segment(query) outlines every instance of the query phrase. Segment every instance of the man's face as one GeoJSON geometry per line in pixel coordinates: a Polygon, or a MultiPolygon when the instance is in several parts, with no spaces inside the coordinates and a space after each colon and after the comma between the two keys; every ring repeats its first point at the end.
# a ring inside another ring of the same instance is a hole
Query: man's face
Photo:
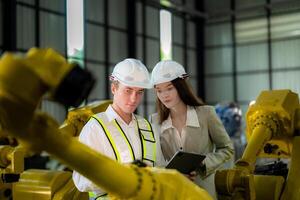
{"type": "Polygon", "coordinates": [[[112,92],[114,96],[114,104],[123,112],[127,114],[130,114],[134,112],[140,103],[142,99],[144,93],[144,89],[142,88],[136,87],[132,87],[126,86],[120,83],[116,84],[117,83],[113,83],[111,87],[112,92]]]}

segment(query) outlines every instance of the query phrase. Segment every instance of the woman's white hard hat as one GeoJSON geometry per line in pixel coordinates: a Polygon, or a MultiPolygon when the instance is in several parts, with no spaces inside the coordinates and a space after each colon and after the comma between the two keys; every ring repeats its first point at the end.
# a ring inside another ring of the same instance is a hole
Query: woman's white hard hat
{"type": "Polygon", "coordinates": [[[188,77],[188,75],[183,67],[183,66],[176,62],[171,60],[163,60],[165,61],[161,61],[156,64],[152,71],[151,78],[151,82],[153,86],[158,84],[168,82],[173,80],[177,78],[181,78],[183,79],[187,77],[188,77]]]}
{"type": "Polygon", "coordinates": [[[146,88],[150,88],[152,87],[148,70],[147,69],[143,63],[139,60],[131,58],[128,58],[116,64],[110,77],[110,80],[116,80],[123,84],[127,86],[134,87],[146,88]]]}

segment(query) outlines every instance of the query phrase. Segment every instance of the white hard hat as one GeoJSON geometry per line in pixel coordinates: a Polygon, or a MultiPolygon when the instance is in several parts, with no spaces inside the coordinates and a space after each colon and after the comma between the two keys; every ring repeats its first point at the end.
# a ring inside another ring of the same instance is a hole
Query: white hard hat
{"type": "Polygon", "coordinates": [[[152,71],[151,78],[151,82],[153,86],[158,84],[168,82],[173,80],[177,78],[181,78],[183,79],[187,77],[188,77],[188,75],[183,67],[183,66],[176,62],[171,60],[165,60],[157,63],[152,71]]]}
{"type": "Polygon", "coordinates": [[[139,60],[131,58],[129,58],[122,61],[115,65],[114,69],[110,77],[111,80],[116,80],[127,86],[134,87],[147,88],[151,88],[152,86],[150,80],[149,72],[148,71],[144,64],[139,60]]]}

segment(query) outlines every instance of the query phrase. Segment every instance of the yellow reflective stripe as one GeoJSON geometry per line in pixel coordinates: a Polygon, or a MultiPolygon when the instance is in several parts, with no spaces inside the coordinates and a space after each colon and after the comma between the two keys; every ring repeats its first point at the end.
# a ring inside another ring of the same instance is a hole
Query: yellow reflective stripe
{"type": "Polygon", "coordinates": [[[153,146],[152,150],[153,148],[153,157],[155,164],[156,162],[156,143],[154,143],[153,146]]]}
{"type": "Polygon", "coordinates": [[[146,123],[148,127],[148,130],[152,133],[152,137],[153,141],[155,140],[153,131],[151,126],[149,122],[147,121],[149,120],[144,119],[144,120],[146,123]]]}
{"type": "Polygon", "coordinates": [[[99,199],[108,199],[108,194],[107,193],[97,196],[98,195],[94,192],[88,192],[89,196],[89,198],[97,199],[101,200],[99,199]]]}
{"type": "Polygon", "coordinates": [[[130,150],[130,154],[133,161],[135,160],[135,158],[133,154],[133,150],[132,147],[129,142],[125,134],[115,119],[114,122],[116,126],[121,134],[123,138],[126,142],[127,145],[130,150]]]}
{"type": "Polygon", "coordinates": [[[143,158],[146,158],[146,154],[147,156],[146,152],[147,148],[146,147],[145,141],[143,137],[144,136],[141,136],[143,147],[143,155],[144,153],[143,158]]]}
{"type": "Polygon", "coordinates": [[[140,129],[140,127],[138,123],[138,127],[140,130],[139,132],[141,135],[140,139],[141,138],[143,149],[143,160],[146,161],[151,161],[154,165],[156,161],[156,142],[153,131],[151,125],[146,119],[142,118],[140,122],[143,124],[145,129],[140,129]],[[151,147],[152,149],[152,150],[149,156],[147,150],[147,149],[150,150],[151,147]],[[146,134],[149,133],[150,135],[146,134]],[[150,138],[148,137],[149,135],[150,137],[150,138]]]}
{"type": "MultiPolygon", "coordinates": [[[[146,156],[147,154],[146,155],[147,151],[146,153],[147,150],[145,142],[144,137],[141,131],[140,132],[141,135],[140,138],[142,142],[143,154],[143,156],[142,154],[143,159],[148,157],[146,156]]],[[[138,125],[138,129],[140,129],[139,124],[138,125]]],[[[138,122],[138,119],[137,120],[138,122]]]]}
{"type": "MultiPolygon", "coordinates": [[[[156,142],[152,144],[153,146],[152,150],[153,152],[153,161],[156,162],[156,142]]],[[[149,129],[151,131],[153,140],[156,141],[154,138],[154,134],[151,126],[148,120],[144,119],[145,120],[148,127],[148,131],[149,129]]]]}
{"type": "Polygon", "coordinates": [[[96,197],[96,194],[93,192],[88,192],[89,196],[89,197],[94,198],[96,197]]]}
{"type": "Polygon", "coordinates": [[[104,130],[105,133],[109,141],[112,146],[113,149],[116,154],[117,160],[119,162],[121,162],[121,157],[119,152],[113,139],[112,140],[112,135],[110,133],[107,129],[105,125],[104,124],[101,119],[94,115],[93,117],[98,121],[104,130]]]}

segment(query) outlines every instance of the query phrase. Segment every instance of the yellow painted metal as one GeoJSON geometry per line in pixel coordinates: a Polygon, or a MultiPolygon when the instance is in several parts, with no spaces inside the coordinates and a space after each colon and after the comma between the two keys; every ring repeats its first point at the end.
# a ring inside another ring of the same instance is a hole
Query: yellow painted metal
{"type": "Polygon", "coordinates": [[[73,180],[70,178],[64,186],[58,191],[57,191],[52,199],[53,200],[71,200],[69,199],[76,200],[86,200],[89,198],[89,194],[86,192],[79,192],[75,186],[73,180]]]}
{"type": "Polygon", "coordinates": [[[70,64],[60,55],[52,49],[40,49],[32,48],[27,54],[25,58],[18,57],[10,53],[4,53],[0,61],[0,95],[1,97],[0,102],[1,106],[0,111],[0,120],[2,129],[9,129],[12,127],[20,132],[26,130],[33,116],[35,109],[40,101],[42,96],[48,91],[53,92],[69,71],[74,68],[74,64],[70,64]],[[19,115],[20,111],[25,115],[19,115]],[[6,112],[9,110],[10,113],[6,112]]]}
{"type": "Polygon", "coordinates": [[[270,199],[275,200],[279,200],[281,195],[283,186],[284,186],[285,180],[282,176],[278,176],[260,175],[255,175],[254,178],[254,182],[256,195],[256,199],[261,200],[270,199]]]}
{"type": "MultiPolygon", "coordinates": [[[[294,133],[294,127],[297,122],[295,119],[295,114],[297,109],[299,105],[298,95],[294,93],[289,90],[274,90],[272,91],[263,91],[259,96],[256,101],[256,103],[249,107],[247,114],[247,130],[246,134],[247,136],[247,140],[250,141],[251,134],[258,117],[263,116],[269,116],[275,113],[278,119],[273,122],[283,126],[278,128],[277,129],[277,133],[272,133],[272,139],[267,141],[269,144],[278,146],[278,149],[274,149],[271,153],[268,154],[261,150],[258,157],[280,158],[288,158],[291,156],[292,148],[292,137],[294,133]]],[[[272,121],[275,117],[272,119],[267,120],[272,121]]],[[[262,119],[265,121],[268,119],[262,119]]]]}
{"type": "MultiPolygon", "coordinates": [[[[22,59],[13,57],[13,55],[7,54],[0,60],[0,121],[1,127],[4,132],[18,138],[32,150],[37,151],[45,150],[66,164],[91,180],[100,187],[109,192],[111,196],[120,199],[145,200],[149,199],[158,200],[170,200],[179,199],[194,200],[203,199],[207,200],[211,199],[208,193],[187,179],[187,178],[176,171],[154,168],[139,168],[134,165],[124,166],[104,156],[82,144],[69,134],[62,134],[59,130],[59,125],[50,117],[44,113],[35,112],[35,110],[42,96],[47,92],[54,91],[66,73],[73,66],[66,64],[65,60],[61,60],[61,56],[52,50],[41,50],[35,49],[29,52],[28,57],[22,59]],[[26,84],[22,83],[25,79],[26,84]]],[[[16,192],[21,189],[16,188],[16,192]]]]}
{"type": "Polygon", "coordinates": [[[266,142],[266,141],[270,140],[272,136],[272,132],[271,131],[268,127],[264,126],[256,126],[253,130],[251,137],[251,140],[248,141],[247,147],[244,151],[243,155],[241,159],[237,161],[236,166],[242,168],[247,169],[251,174],[254,170],[255,164],[257,156],[263,148],[266,142]]]}
{"type": "Polygon", "coordinates": [[[1,174],[6,173],[11,173],[18,174],[24,171],[24,153],[22,149],[21,148],[17,148],[6,145],[1,145],[0,148],[0,172],[1,174]]]}
{"type": "Polygon", "coordinates": [[[300,149],[297,137],[294,133],[300,129],[299,99],[298,95],[288,90],[276,90],[272,91],[263,91],[259,96],[255,103],[249,107],[247,114],[247,132],[248,144],[241,159],[236,162],[234,169],[218,171],[215,178],[217,191],[221,199],[256,199],[268,197],[267,199],[280,199],[284,200],[291,199],[297,199],[295,193],[300,197],[299,191],[300,179],[294,178],[300,176],[299,171],[300,160],[299,157],[300,149]],[[256,160],[258,156],[267,156],[267,157],[284,158],[292,157],[292,159],[288,177],[284,184],[278,178],[259,178],[253,175],[256,160]],[[271,188],[276,189],[275,193],[270,194],[271,188]],[[280,197],[283,187],[285,192],[280,197]],[[267,150],[268,155],[263,151],[267,150]]]}
{"type": "MultiPolygon", "coordinates": [[[[41,200],[60,199],[73,199],[76,192],[74,184],[72,181],[70,172],[60,171],[35,170],[34,170],[27,170],[21,174],[19,182],[13,183],[13,200],[28,200],[37,199],[41,200]]],[[[82,199],[88,199],[88,193],[82,193],[82,199]]]]}
{"type": "Polygon", "coordinates": [[[11,200],[12,198],[12,184],[10,183],[2,183],[2,181],[0,181],[0,199],[3,200],[11,200]]]}
{"type": "Polygon", "coordinates": [[[64,134],[71,134],[71,136],[79,136],[81,130],[85,124],[88,120],[93,114],[105,111],[108,106],[112,103],[112,100],[102,100],[90,104],[83,107],[71,109],[68,113],[67,118],[64,122],[60,127],[60,131],[64,134]]]}
{"type": "Polygon", "coordinates": [[[300,136],[295,136],[293,142],[293,150],[292,157],[289,170],[288,176],[286,181],[284,190],[282,195],[281,200],[300,200],[300,153],[300,136]]]}
{"type": "Polygon", "coordinates": [[[216,187],[218,194],[218,199],[221,200],[229,199],[236,200],[246,200],[255,199],[255,195],[254,178],[253,174],[250,174],[247,168],[244,169],[240,167],[235,167],[234,169],[224,170],[217,171],[217,172],[215,176],[215,181],[216,187]]]}

